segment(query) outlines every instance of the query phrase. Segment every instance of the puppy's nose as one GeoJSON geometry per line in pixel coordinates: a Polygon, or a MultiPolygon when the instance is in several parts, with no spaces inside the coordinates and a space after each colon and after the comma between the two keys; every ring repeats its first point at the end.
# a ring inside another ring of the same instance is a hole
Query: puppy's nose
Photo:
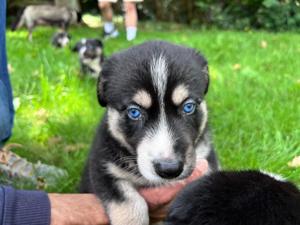
{"type": "Polygon", "coordinates": [[[91,49],[87,49],[84,53],[84,56],[88,58],[92,58],[92,59],[96,57],[96,56],[95,52],[91,49]]]}
{"type": "Polygon", "coordinates": [[[153,162],[155,170],[155,171],[160,177],[168,179],[174,178],[180,175],[183,170],[183,162],[176,160],[158,160],[153,162]]]}

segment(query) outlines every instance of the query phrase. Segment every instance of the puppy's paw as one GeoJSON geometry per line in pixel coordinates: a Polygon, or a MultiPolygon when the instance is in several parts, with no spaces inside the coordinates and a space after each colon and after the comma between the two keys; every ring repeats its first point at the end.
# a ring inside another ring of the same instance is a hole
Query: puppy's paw
{"type": "Polygon", "coordinates": [[[149,225],[148,207],[145,201],[133,187],[126,182],[119,182],[119,186],[125,196],[125,201],[115,201],[108,204],[108,214],[112,225],[149,225]]]}

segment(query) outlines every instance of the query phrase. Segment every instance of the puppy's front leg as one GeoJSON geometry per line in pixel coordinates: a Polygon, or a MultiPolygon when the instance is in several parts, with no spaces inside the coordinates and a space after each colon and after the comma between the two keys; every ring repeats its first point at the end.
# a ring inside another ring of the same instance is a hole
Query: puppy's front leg
{"type": "Polygon", "coordinates": [[[129,182],[125,181],[117,181],[117,185],[120,190],[124,195],[124,199],[121,201],[114,201],[108,202],[107,207],[109,217],[112,225],[149,225],[148,207],[144,199],[140,195],[134,187],[129,182]]]}

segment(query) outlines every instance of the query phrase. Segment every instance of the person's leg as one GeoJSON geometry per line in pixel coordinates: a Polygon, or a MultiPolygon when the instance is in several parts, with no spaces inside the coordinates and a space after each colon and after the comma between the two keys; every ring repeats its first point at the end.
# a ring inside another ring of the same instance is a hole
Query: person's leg
{"type": "Polygon", "coordinates": [[[13,103],[12,92],[7,69],[6,49],[5,40],[5,34],[6,12],[6,1],[1,1],[0,10],[0,148],[2,144],[3,145],[6,140],[10,137],[13,124],[13,118],[14,114],[13,103]]]}
{"type": "Polygon", "coordinates": [[[136,7],[136,3],[134,2],[128,1],[124,1],[125,20],[126,31],[127,35],[127,40],[130,41],[134,39],[135,39],[137,31],[137,24],[138,20],[136,7]]]}
{"type": "Polygon", "coordinates": [[[6,87],[2,81],[0,79],[0,148],[9,137],[11,133],[11,117],[9,107],[8,95],[7,93],[8,91],[6,87]]]}
{"type": "Polygon", "coordinates": [[[116,1],[111,1],[99,0],[98,2],[98,6],[101,11],[102,18],[104,22],[104,37],[114,37],[118,36],[118,32],[115,28],[113,21],[113,10],[111,4],[111,2],[115,2],[116,1]]]}
{"type": "Polygon", "coordinates": [[[113,16],[113,10],[110,2],[106,1],[99,1],[98,4],[100,11],[101,9],[101,14],[104,21],[105,22],[112,22],[113,16]]]}

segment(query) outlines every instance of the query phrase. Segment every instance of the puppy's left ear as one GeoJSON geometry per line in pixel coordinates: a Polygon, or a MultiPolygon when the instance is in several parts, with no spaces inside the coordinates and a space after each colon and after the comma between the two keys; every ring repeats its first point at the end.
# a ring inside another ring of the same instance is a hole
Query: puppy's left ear
{"type": "Polygon", "coordinates": [[[209,72],[208,63],[205,57],[200,53],[196,51],[195,50],[197,60],[197,64],[200,68],[201,69],[200,76],[204,78],[205,86],[204,94],[206,94],[208,91],[210,79],[209,78],[209,72]]]}
{"type": "Polygon", "coordinates": [[[107,103],[106,93],[107,81],[104,77],[100,75],[98,79],[97,86],[97,94],[98,102],[99,102],[101,106],[106,107],[107,103]]]}
{"type": "Polygon", "coordinates": [[[82,46],[82,45],[81,41],[80,41],[75,44],[75,45],[72,49],[73,52],[79,52],[79,51],[82,46]]]}
{"type": "Polygon", "coordinates": [[[207,94],[209,86],[210,80],[209,73],[209,69],[207,64],[207,62],[205,66],[204,66],[202,71],[205,76],[206,80],[206,86],[204,94],[207,94]]]}
{"type": "Polygon", "coordinates": [[[96,41],[99,47],[100,46],[102,49],[104,47],[102,41],[98,39],[96,39],[96,41]]]}

